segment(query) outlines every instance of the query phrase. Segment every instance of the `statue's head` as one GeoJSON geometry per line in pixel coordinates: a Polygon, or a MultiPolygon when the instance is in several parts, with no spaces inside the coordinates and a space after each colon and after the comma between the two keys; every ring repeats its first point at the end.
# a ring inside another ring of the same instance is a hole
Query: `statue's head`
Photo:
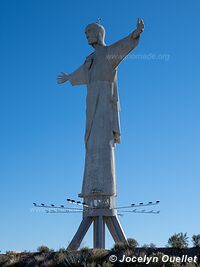
{"type": "Polygon", "coordinates": [[[105,30],[103,26],[97,23],[92,23],[88,25],[87,25],[85,29],[86,38],[87,38],[89,44],[93,46],[96,44],[98,44],[104,46],[105,46],[105,41],[104,43],[105,37],[105,30]]]}

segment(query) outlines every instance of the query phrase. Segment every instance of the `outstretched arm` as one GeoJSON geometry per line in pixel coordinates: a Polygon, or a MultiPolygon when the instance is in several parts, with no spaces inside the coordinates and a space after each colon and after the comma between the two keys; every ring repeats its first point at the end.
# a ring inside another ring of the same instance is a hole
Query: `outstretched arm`
{"type": "Polygon", "coordinates": [[[68,81],[73,85],[82,85],[87,83],[87,77],[86,72],[85,65],[83,64],[76,70],[72,73],[71,74],[67,74],[63,72],[62,71],[60,75],[58,75],[57,79],[57,83],[60,84],[64,83],[68,81]]]}
{"type": "Polygon", "coordinates": [[[136,30],[131,33],[131,34],[124,38],[109,46],[108,48],[109,50],[108,55],[108,59],[110,62],[113,68],[116,68],[127,55],[138,45],[140,35],[144,30],[144,23],[142,19],[138,19],[137,22],[136,30]]]}

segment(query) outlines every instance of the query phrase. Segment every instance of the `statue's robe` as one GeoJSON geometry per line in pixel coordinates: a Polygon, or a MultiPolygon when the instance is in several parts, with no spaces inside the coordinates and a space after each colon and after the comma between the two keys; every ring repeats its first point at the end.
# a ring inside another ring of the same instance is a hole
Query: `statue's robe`
{"type": "Polygon", "coordinates": [[[116,195],[116,179],[115,156],[115,143],[120,143],[120,132],[119,109],[119,99],[117,87],[117,68],[120,63],[127,54],[137,46],[139,39],[134,39],[131,33],[129,36],[109,46],[103,46],[98,49],[87,57],[83,65],[75,71],[69,75],[69,80],[72,85],[87,85],[86,114],[86,125],[85,138],[86,152],[84,174],[81,196],[86,197],[95,193],[99,193],[110,196],[116,195]]]}

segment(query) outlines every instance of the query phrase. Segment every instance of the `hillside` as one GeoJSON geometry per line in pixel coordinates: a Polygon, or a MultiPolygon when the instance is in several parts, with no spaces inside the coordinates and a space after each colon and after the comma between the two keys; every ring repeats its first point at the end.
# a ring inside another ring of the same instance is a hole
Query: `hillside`
{"type": "Polygon", "coordinates": [[[177,267],[181,266],[194,267],[200,266],[200,249],[198,248],[177,249],[171,248],[133,248],[120,246],[110,250],[91,249],[85,248],[78,251],[69,251],[62,249],[56,252],[52,251],[46,252],[39,252],[31,253],[25,252],[21,253],[9,252],[0,255],[0,267],[5,267],[9,266],[18,267],[59,267],[63,266],[80,267],[100,267],[123,266],[138,266],[177,267]],[[126,260],[122,261],[126,256],[126,260]]]}

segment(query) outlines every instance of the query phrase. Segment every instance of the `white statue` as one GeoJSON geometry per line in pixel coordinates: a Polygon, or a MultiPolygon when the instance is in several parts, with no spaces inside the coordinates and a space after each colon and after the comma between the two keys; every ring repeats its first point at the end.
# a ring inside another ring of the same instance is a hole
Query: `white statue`
{"type": "Polygon", "coordinates": [[[100,194],[108,196],[116,196],[115,153],[115,144],[120,142],[119,102],[117,86],[117,67],[126,56],[137,46],[140,35],[144,29],[144,21],[138,18],[136,30],[126,37],[108,46],[104,43],[105,35],[105,30],[102,25],[95,23],[90,24],[86,27],[85,32],[89,44],[94,48],[94,52],[88,56],[83,64],[77,70],[70,74],[61,73],[58,77],[58,83],[62,83],[70,81],[72,85],[87,85],[87,93],[86,124],[85,138],[86,152],[84,176],[82,190],[82,197],[86,198],[94,194],[100,194]]]}

